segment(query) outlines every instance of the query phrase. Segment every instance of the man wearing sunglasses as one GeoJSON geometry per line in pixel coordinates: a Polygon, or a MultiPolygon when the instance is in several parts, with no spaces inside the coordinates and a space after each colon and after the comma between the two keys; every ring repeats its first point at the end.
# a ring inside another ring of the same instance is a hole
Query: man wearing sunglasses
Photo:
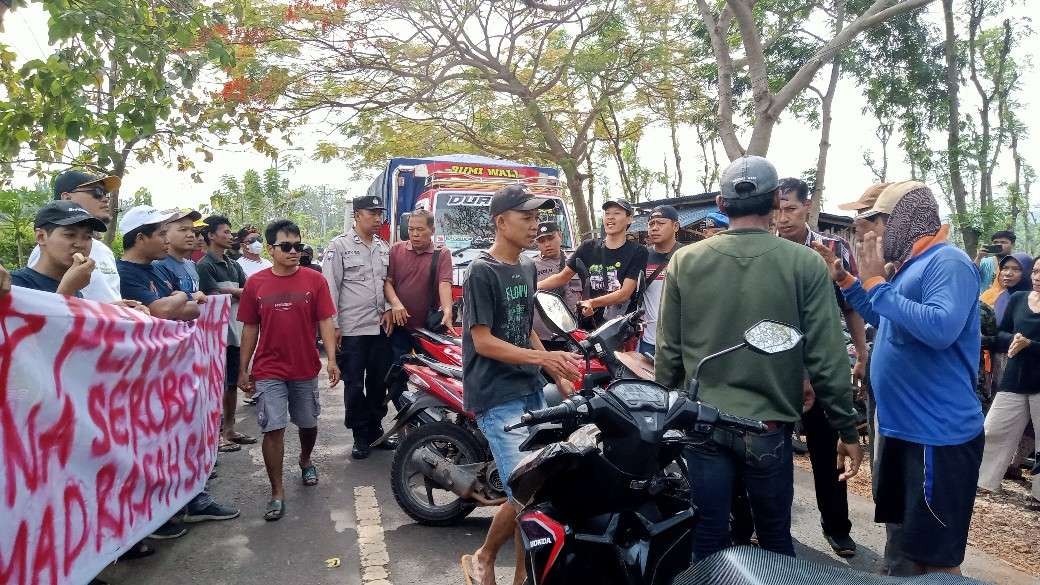
{"type": "MultiPolygon", "coordinates": [[[[68,170],[58,174],[54,181],[54,199],[74,202],[95,218],[107,224],[112,219],[109,204],[111,192],[118,190],[121,181],[117,176],[95,176],[76,170],[68,170]]],[[[89,256],[94,262],[95,266],[89,284],[80,291],[84,298],[100,302],[115,302],[121,300],[120,283],[115,257],[111,249],[101,239],[94,239],[90,248],[89,256]]],[[[30,254],[27,266],[34,267],[40,259],[40,250],[38,246],[30,254]]]]}
{"type": "MultiPolygon", "coordinates": [[[[369,445],[382,435],[382,419],[388,411],[384,403],[386,392],[385,377],[390,365],[391,352],[389,338],[393,328],[392,316],[385,303],[384,284],[388,273],[390,246],[376,234],[383,224],[384,203],[378,195],[353,198],[354,227],[346,233],[333,239],[323,262],[322,271],[329,285],[337,310],[337,340],[340,345],[339,363],[344,379],[344,397],[346,408],[345,425],[352,430],[354,441],[352,456],[355,460],[369,457],[369,445]]],[[[395,448],[396,442],[381,443],[381,448],[395,448]]]]}
{"type": "Polygon", "coordinates": [[[283,479],[284,432],[290,421],[297,426],[301,445],[299,464],[303,486],[313,486],[318,483],[318,472],[310,457],[317,438],[317,420],[320,410],[318,380],[321,364],[314,340],[316,330],[320,330],[328,360],[327,371],[330,388],[339,383],[339,370],[335,358],[335,310],[327,283],[319,273],[299,268],[299,260],[304,247],[298,226],[288,220],[277,220],[266,226],[265,235],[274,265],[247,279],[240,297],[238,320],[243,323],[238,387],[256,398],[258,424],[263,434],[262,451],[271,486],[271,496],[263,517],[268,521],[280,520],[285,510],[285,495],[283,479]]]}

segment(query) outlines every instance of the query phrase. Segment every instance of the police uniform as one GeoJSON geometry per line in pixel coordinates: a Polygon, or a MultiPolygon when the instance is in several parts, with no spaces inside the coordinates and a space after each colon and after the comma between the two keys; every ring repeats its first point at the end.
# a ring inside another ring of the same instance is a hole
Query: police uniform
{"type": "MultiPolygon", "coordinates": [[[[338,236],[332,240],[322,262],[322,272],[328,282],[336,309],[336,324],[341,336],[341,347],[337,359],[344,382],[344,399],[346,408],[345,425],[353,431],[356,452],[367,452],[368,445],[382,434],[381,422],[387,411],[384,401],[386,393],[385,378],[389,365],[389,340],[381,328],[381,318],[386,309],[383,287],[388,271],[390,245],[376,235],[368,245],[353,228],[345,234],[338,236]]],[[[384,210],[382,199],[378,197],[366,196],[353,199],[353,210],[384,210]]]]}

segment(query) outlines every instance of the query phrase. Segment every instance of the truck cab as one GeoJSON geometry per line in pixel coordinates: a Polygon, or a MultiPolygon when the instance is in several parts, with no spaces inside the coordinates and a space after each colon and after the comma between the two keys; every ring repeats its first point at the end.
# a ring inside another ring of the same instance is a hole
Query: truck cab
{"type": "MultiPolygon", "coordinates": [[[[368,195],[380,197],[386,202],[386,217],[381,236],[391,243],[407,239],[407,214],[417,209],[425,209],[433,214],[435,222],[434,244],[451,251],[454,270],[453,281],[456,297],[460,295],[466,266],[484,250],[490,247],[495,236],[489,213],[489,202],[495,191],[510,184],[523,183],[534,193],[557,201],[554,209],[541,211],[540,221],[556,221],[561,227],[564,250],[573,250],[578,243],[573,227],[571,212],[564,199],[565,187],[560,181],[557,169],[525,165],[510,161],[472,155],[448,155],[419,159],[393,158],[368,189],[368,195]]],[[[349,226],[352,214],[348,212],[346,220],[349,226]]],[[[527,254],[536,254],[538,250],[532,249],[527,254]]]]}

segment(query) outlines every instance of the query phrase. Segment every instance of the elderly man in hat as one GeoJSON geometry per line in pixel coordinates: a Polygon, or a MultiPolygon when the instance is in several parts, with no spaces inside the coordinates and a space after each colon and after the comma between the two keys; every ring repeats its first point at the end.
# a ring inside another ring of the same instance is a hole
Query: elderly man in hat
{"type": "Polygon", "coordinates": [[[877,405],[878,441],[875,452],[876,521],[902,525],[901,552],[915,564],[916,572],[958,572],[964,556],[984,444],[983,415],[975,389],[980,351],[979,284],[977,268],[965,253],[947,241],[949,226],[941,224],[937,203],[928,186],[914,180],[888,185],[870,210],[859,216],[867,230],[858,249],[860,278],[852,277],[837,260],[830,265],[831,274],[857,312],[878,329],[871,358],[870,378],[877,405]]]}
{"type": "MultiPolygon", "coordinates": [[[[364,460],[370,453],[370,444],[382,435],[382,420],[388,411],[384,401],[386,393],[385,377],[390,364],[391,351],[388,337],[393,331],[393,318],[385,300],[384,285],[388,274],[390,246],[376,234],[383,224],[384,202],[378,196],[362,196],[353,199],[354,226],[348,232],[333,239],[323,261],[322,271],[328,283],[336,308],[337,337],[340,341],[339,366],[344,381],[345,425],[352,430],[354,441],[351,457],[364,460]]],[[[393,449],[395,442],[385,441],[379,447],[393,449]]]]}

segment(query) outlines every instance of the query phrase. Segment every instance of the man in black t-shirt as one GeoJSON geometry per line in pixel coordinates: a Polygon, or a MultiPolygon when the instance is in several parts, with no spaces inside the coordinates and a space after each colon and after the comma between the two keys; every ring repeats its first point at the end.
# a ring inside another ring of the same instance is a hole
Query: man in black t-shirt
{"type": "Polygon", "coordinates": [[[568,260],[567,266],[558,273],[538,282],[538,290],[549,290],[565,286],[583,265],[588,271],[590,297],[578,303],[584,317],[593,317],[597,324],[628,312],[630,300],[637,289],[640,274],[644,271],[647,263],[648,249],[627,239],[627,231],[632,222],[633,208],[629,202],[622,199],[611,199],[602,204],[605,237],[601,240],[590,240],[583,243],[568,260]]]}
{"type": "MultiPolygon", "coordinates": [[[[486,438],[500,477],[507,478],[521,458],[520,445],[528,434],[522,429],[505,432],[504,426],[518,421],[523,412],[544,407],[541,391],[540,367],[552,376],[564,395],[570,394],[580,363],[576,354],[545,350],[533,328],[536,271],[532,261],[521,254],[534,243],[538,222],[538,209],[553,206],[552,200],[533,196],[523,185],[517,184],[498,190],[490,202],[490,213],[496,232],[494,244],[470,265],[463,287],[463,380],[465,408],[475,414],[476,422],[486,438]]],[[[500,549],[516,531],[519,508],[512,500],[509,488],[504,486],[510,500],[498,509],[483,545],[472,555],[464,555],[462,565],[467,585],[494,582],[494,563],[500,549]]],[[[524,582],[524,562],[517,562],[514,583],[524,582]]],[[[517,558],[523,558],[522,542],[516,537],[517,558]]]]}
{"type": "Polygon", "coordinates": [[[94,231],[106,231],[106,225],[76,203],[69,201],[54,201],[41,208],[37,213],[34,221],[35,235],[40,251],[39,261],[31,268],[27,267],[13,272],[11,278],[13,285],[32,289],[78,297],[82,298],[81,289],[88,285],[95,263],[89,256],[93,241],[92,236],[94,231]]]}

